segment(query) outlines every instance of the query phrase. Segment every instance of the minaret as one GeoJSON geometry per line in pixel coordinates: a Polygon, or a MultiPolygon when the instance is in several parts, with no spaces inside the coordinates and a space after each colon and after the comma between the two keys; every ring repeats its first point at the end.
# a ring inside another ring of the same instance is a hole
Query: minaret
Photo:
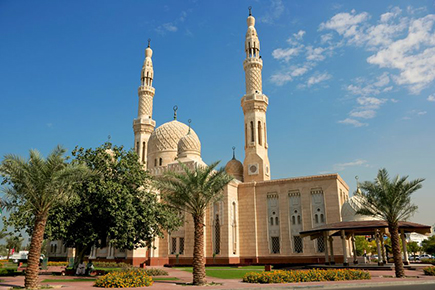
{"type": "Polygon", "coordinates": [[[153,52],[150,46],[150,40],[148,40],[148,46],[145,51],[145,58],[141,73],[141,84],[138,90],[139,103],[138,110],[138,117],[133,122],[133,126],[135,138],[134,147],[139,157],[140,162],[144,165],[147,161],[147,150],[149,137],[154,130],[156,122],[152,119],[153,99],[155,90],[152,84],[154,74],[152,61],[151,57],[153,52]]]}
{"type": "Polygon", "coordinates": [[[262,70],[263,64],[260,54],[260,44],[255,27],[255,19],[251,14],[251,8],[250,6],[247,21],[248,28],[245,39],[245,46],[246,58],[243,63],[245,73],[246,93],[241,100],[241,104],[244,113],[245,139],[245,157],[243,165],[244,169],[244,182],[270,180],[270,166],[268,156],[268,149],[266,127],[266,112],[268,104],[268,97],[262,93],[262,70]]]}

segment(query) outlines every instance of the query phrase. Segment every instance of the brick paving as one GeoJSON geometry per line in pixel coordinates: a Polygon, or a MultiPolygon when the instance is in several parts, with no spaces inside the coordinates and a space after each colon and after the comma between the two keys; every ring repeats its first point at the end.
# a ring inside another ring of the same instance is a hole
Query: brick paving
{"type": "MultiPolygon", "coordinates": [[[[372,278],[371,280],[353,281],[321,282],[292,283],[284,284],[252,284],[244,283],[240,280],[232,279],[222,279],[211,277],[207,277],[208,282],[220,283],[223,285],[204,286],[200,287],[196,286],[182,286],[179,284],[192,282],[192,274],[188,272],[169,268],[163,268],[169,273],[169,277],[176,277],[180,280],[172,281],[155,281],[151,288],[144,287],[140,288],[128,288],[131,289],[159,289],[163,290],[170,289],[178,289],[182,290],[197,289],[266,289],[287,289],[310,288],[317,288],[321,285],[323,289],[332,288],[347,288],[353,286],[357,286],[361,287],[365,286],[386,285],[432,283],[435,289],[435,277],[425,276],[421,269],[411,270],[405,270],[407,278],[401,280],[392,277],[395,273],[391,270],[384,270],[370,271],[372,278]]],[[[40,284],[53,286],[57,288],[75,289],[79,290],[84,289],[97,289],[93,287],[93,281],[85,282],[67,282],[61,281],[59,282],[42,283],[40,284]]],[[[0,290],[7,289],[11,287],[24,286],[24,276],[17,276],[15,277],[1,277],[0,290]]],[[[47,279],[64,279],[67,277],[57,276],[50,275],[50,272],[59,270],[51,266],[49,271],[44,271],[40,276],[40,281],[47,279]]],[[[74,279],[74,277],[68,277],[68,279],[74,279]]]]}

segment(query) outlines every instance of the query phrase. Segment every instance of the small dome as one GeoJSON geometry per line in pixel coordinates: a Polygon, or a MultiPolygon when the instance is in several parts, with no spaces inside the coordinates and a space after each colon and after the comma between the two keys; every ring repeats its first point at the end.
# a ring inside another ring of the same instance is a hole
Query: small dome
{"type": "Polygon", "coordinates": [[[201,155],[201,144],[199,139],[196,134],[192,134],[189,130],[188,134],[181,138],[178,143],[178,157],[180,158],[182,157],[186,157],[191,154],[199,156],[201,155]]]}
{"type": "Polygon", "coordinates": [[[238,160],[234,158],[233,158],[226,164],[225,169],[226,173],[233,176],[234,178],[238,180],[243,181],[243,164],[238,160]]]}
{"type": "MultiPolygon", "coordinates": [[[[188,133],[189,129],[187,125],[175,120],[168,122],[163,124],[153,131],[149,139],[148,148],[150,154],[165,151],[173,151],[177,152],[180,139],[184,137],[188,133]]],[[[195,132],[191,129],[190,134],[194,138],[198,139],[198,143],[200,142],[195,132]]]]}
{"type": "Polygon", "coordinates": [[[152,49],[149,47],[148,46],[145,50],[145,56],[149,58],[151,58],[153,53],[152,49]]]}
{"type": "Polygon", "coordinates": [[[373,218],[375,217],[356,214],[356,213],[362,206],[362,197],[355,195],[354,195],[345,202],[343,203],[341,211],[342,221],[355,221],[372,220],[376,220],[376,218],[373,218]]]}

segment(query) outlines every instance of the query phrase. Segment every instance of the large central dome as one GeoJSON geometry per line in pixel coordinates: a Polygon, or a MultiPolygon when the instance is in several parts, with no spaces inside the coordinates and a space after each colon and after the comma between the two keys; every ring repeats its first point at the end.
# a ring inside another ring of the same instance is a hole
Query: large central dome
{"type": "MultiPolygon", "coordinates": [[[[181,138],[187,134],[189,130],[188,126],[176,120],[174,120],[163,124],[156,129],[151,135],[149,141],[149,145],[148,149],[150,154],[165,151],[173,151],[177,152],[178,144],[181,138]]],[[[198,137],[194,131],[190,128],[190,133],[194,138],[198,139],[198,137]]]]}

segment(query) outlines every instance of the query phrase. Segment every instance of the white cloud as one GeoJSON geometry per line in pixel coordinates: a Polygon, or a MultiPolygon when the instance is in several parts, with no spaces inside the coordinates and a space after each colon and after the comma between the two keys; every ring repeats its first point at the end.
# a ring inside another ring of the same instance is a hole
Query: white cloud
{"type": "Polygon", "coordinates": [[[323,44],[327,43],[332,40],[333,36],[331,33],[327,33],[329,34],[325,34],[321,35],[321,44],[323,44]]]}
{"type": "Polygon", "coordinates": [[[398,7],[394,7],[390,12],[385,13],[381,15],[380,20],[382,22],[387,22],[392,19],[396,17],[401,14],[402,10],[398,7]]]}
{"type": "Polygon", "coordinates": [[[292,70],[291,75],[294,77],[300,76],[304,74],[308,71],[308,67],[298,67],[300,68],[296,68],[292,70]]]}
{"type": "Polygon", "coordinates": [[[426,114],[428,112],[424,111],[419,111],[421,112],[417,112],[417,115],[421,116],[426,114]]]}
{"type": "Polygon", "coordinates": [[[355,127],[359,127],[368,126],[368,124],[367,123],[363,123],[357,120],[349,118],[346,118],[346,119],[338,121],[338,123],[350,125],[353,125],[355,127]]]}
{"type": "Polygon", "coordinates": [[[298,47],[290,47],[292,48],[282,49],[280,48],[276,49],[272,52],[272,56],[276,59],[281,60],[283,60],[287,62],[293,57],[298,55],[300,52],[300,48],[298,47]]]}
{"type": "Polygon", "coordinates": [[[367,108],[377,109],[378,108],[384,103],[388,100],[384,99],[381,99],[373,97],[359,97],[358,96],[357,101],[358,104],[367,108]]]}
{"type": "Polygon", "coordinates": [[[321,23],[319,29],[323,30],[327,29],[334,30],[340,35],[352,42],[359,43],[364,34],[362,29],[360,25],[367,21],[370,17],[367,12],[363,12],[355,15],[356,11],[352,9],[351,13],[339,13],[334,16],[328,21],[324,23],[321,23]]]}
{"type": "Polygon", "coordinates": [[[323,61],[325,58],[325,56],[321,54],[326,50],[324,48],[320,47],[314,48],[311,46],[307,46],[306,48],[307,50],[306,55],[307,55],[306,59],[310,61],[323,61]]]}
{"type": "Polygon", "coordinates": [[[400,102],[396,99],[392,98],[389,100],[393,103],[397,103],[400,102]]]}
{"type": "Polygon", "coordinates": [[[259,21],[265,23],[273,24],[276,20],[280,18],[283,13],[285,9],[284,4],[283,6],[282,0],[271,0],[270,3],[269,8],[263,16],[259,17],[259,21]]]}
{"type": "Polygon", "coordinates": [[[435,102],[435,95],[433,94],[431,95],[429,95],[427,99],[427,100],[431,102],[435,102]]]}
{"type": "MultiPolygon", "coordinates": [[[[160,25],[156,28],[154,30],[161,35],[165,35],[166,33],[171,32],[173,33],[178,31],[179,29],[179,25],[184,22],[185,22],[186,19],[188,14],[186,11],[181,11],[180,16],[173,21],[165,23],[160,25]]],[[[187,30],[187,31],[191,32],[188,30],[187,30]]]]}
{"type": "Polygon", "coordinates": [[[387,72],[384,72],[382,75],[377,78],[377,82],[374,83],[374,86],[379,87],[383,87],[389,84],[390,80],[390,79],[387,72]]]}
{"type": "Polygon", "coordinates": [[[368,164],[366,160],[358,159],[356,159],[355,161],[344,163],[338,163],[333,165],[333,170],[336,171],[340,171],[344,170],[349,167],[362,166],[366,166],[367,168],[368,164]]]}
{"type": "Polygon", "coordinates": [[[370,119],[375,117],[376,115],[376,111],[372,110],[355,110],[348,114],[352,117],[359,118],[370,119]]]}
{"type": "Polygon", "coordinates": [[[309,78],[307,82],[307,86],[309,87],[313,85],[327,80],[331,78],[332,76],[326,72],[324,73],[315,75],[309,78]]]}
{"type": "Polygon", "coordinates": [[[290,82],[293,80],[291,76],[287,73],[277,73],[271,76],[271,82],[279,86],[281,86],[288,82],[290,82]]]}
{"type": "Polygon", "coordinates": [[[302,39],[306,32],[302,30],[301,29],[298,33],[294,34],[293,35],[296,40],[302,40],[302,39]]]}

